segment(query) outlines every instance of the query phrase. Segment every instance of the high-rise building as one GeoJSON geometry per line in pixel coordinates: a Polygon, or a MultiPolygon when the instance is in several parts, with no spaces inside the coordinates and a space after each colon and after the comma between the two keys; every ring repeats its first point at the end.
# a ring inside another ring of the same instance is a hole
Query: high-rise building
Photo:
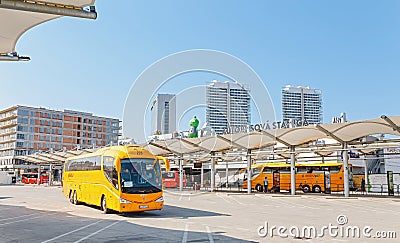
{"type": "Polygon", "coordinates": [[[211,127],[215,132],[217,134],[221,134],[231,127],[236,127],[250,124],[251,120],[250,99],[250,90],[248,86],[235,82],[222,82],[214,80],[206,86],[206,118],[207,126],[211,127]]]}
{"type": "Polygon", "coordinates": [[[60,111],[18,105],[0,111],[0,167],[23,163],[15,157],[19,156],[27,155],[42,151],[50,151],[67,150],[79,148],[84,148],[96,146],[104,146],[110,144],[118,144],[118,139],[120,127],[120,121],[117,119],[95,116],[90,113],[68,110],[60,111]]]}
{"type": "Polygon", "coordinates": [[[176,131],[176,96],[171,94],[158,94],[152,104],[151,110],[152,116],[152,129],[153,133],[158,134],[167,134],[172,133],[176,131]]]}
{"type": "Polygon", "coordinates": [[[319,124],[323,122],[322,113],[322,94],[321,90],[300,86],[296,87],[288,85],[282,89],[282,115],[284,120],[288,119],[305,120],[310,124],[319,124]]]}

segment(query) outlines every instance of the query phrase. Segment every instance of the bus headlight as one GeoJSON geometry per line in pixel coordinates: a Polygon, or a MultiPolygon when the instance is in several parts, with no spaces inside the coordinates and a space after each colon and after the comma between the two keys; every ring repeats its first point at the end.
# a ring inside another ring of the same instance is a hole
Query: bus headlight
{"type": "Polygon", "coordinates": [[[156,200],[154,201],[157,202],[163,202],[164,201],[162,196],[156,200]]]}
{"type": "Polygon", "coordinates": [[[125,199],[121,198],[119,199],[120,203],[126,204],[130,204],[131,202],[125,199]]]}

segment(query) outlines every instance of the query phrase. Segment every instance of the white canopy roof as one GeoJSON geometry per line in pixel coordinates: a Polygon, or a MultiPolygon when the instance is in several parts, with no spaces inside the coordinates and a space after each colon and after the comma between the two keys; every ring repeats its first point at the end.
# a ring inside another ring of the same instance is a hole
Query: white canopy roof
{"type": "MultiPolygon", "coordinates": [[[[61,17],[61,15],[57,15],[34,12],[17,10],[4,8],[0,8],[0,29],[0,54],[3,54],[15,52],[15,47],[18,40],[26,31],[40,24],[45,22],[56,18],[61,17]]],[[[82,7],[92,5],[94,4],[95,0],[50,0],[46,2],[49,3],[49,2],[58,4],[61,6],[73,6],[82,7]]],[[[14,1],[17,2],[22,2],[20,1],[14,1]]]]}
{"type": "Polygon", "coordinates": [[[274,145],[279,142],[288,146],[299,146],[323,138],[332,138],[336,140],[340,143],[349,143],[369,135],[380,134],[390,134],[400,136],[400,116],[395,116],[389,117],[383,116],[380,118],[360,121],[332,124],[311,125],[311,126],[282,129],[272,130],[267,130],[258,132],[227,134],[210,137],[194,138],[178,138],[160,141],[153,141],[144,146],[156,154],[166,154],[171,153],[180,155],[193,153],[201,151],[206,152],[217,152],[229,150],[235,148],[239,148],[251,150],[264,148],[274,145]]]}

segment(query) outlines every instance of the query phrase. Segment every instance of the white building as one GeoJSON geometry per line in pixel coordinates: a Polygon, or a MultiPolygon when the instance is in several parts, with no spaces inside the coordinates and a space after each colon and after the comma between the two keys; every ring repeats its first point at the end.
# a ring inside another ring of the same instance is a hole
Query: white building
{"type": "Polygon", "coordinates": [[[284,120],[289,119],[306,120],[310,124],[319,124],[323,122],[322,113],[322,94],[321,90],[300,86],[296,87],[288,85],[282,89],[282,115],[284,120]]]}
{"type": "Polygon", "coordinates": [[[206,121],[209,127],[210,127],[214,130],[216,134],[222,134],[229,127],[241,126],[250,124],[251,117],[250,104],[250,90],[248,86],[235,82],[222,82],[214,80],[206,86],[206,101],[207,105],[206,112],[206,121]]]}
{"type": "Polygon", "coordinates": [[[152,118],[152,129],[153,133],[168,134],[176,131],[176,96],[171,94],[158,94],[153,103],[151,108],[152,118]]]}

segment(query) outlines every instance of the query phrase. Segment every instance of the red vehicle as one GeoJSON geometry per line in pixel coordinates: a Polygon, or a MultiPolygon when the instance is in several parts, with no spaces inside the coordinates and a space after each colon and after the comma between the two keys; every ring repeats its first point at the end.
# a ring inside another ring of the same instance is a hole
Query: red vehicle
{"type": "MultiPolygon", "coordinates": [[[[163,172],[162,175],[162,181],[164,185],[164,187],[168,188],[172,188],[179,187],[180,183],[179,171],[170,171],[168,172],[163,172]]],[[[186,187],[186,181],[187,183],[186,176],[187,175],[184,175],[183,183],[183,187],[186,187]]]]}
{"type": "MultiPolygon", "coordinates": [[[[30,173],[26,173],[22,174],[22,178],[21,182],[25,184],[37,184],[38,182],[38,173],[32,172],[30,173]]],[[[40,184],[48,183],[49,179],[49,175],[47,173],[43,172],[40,177],[40,184]]]]}

